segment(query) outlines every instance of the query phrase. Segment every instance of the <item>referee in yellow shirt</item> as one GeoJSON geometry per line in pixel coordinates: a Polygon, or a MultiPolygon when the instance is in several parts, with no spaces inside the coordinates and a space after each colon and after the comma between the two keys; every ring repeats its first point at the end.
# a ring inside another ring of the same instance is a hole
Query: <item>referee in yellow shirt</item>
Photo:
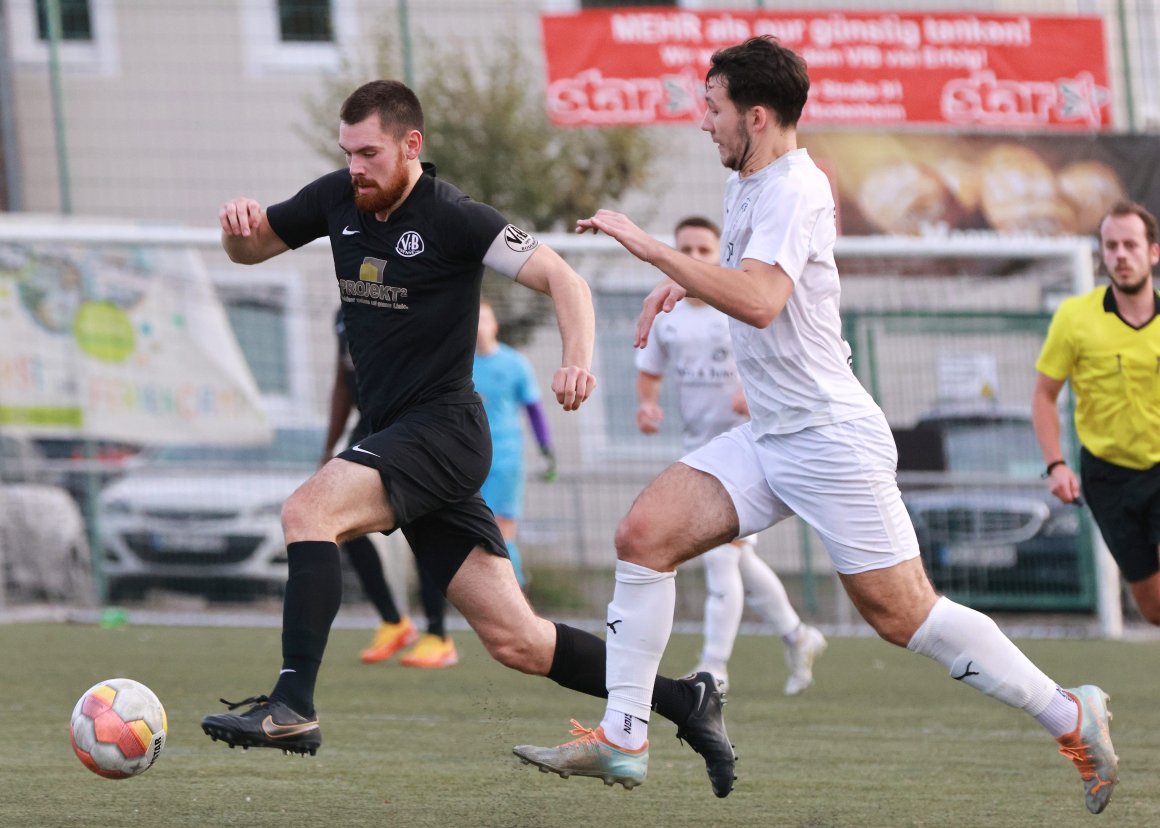
{"type": "Polygon", "coordinates": [[[1051,492],[1064,502],[1074,503],[1082,492],[1145,620],[1160,626],[1160,337],[1160,298],[1154,289],[1152,270],[1160,259],[1157,219],[1140,204],[1122,201],[1111,209],[1100,224],[1100,257],[1111,284],[1065,300],[1055,314],[1036,365],[1038,376],[1032,402],[1032,421],[1044,459],[1051,492]],[[1082,446],[1078,479],[1062,455],[1056,401],[1065,381],[1070,380],[1076,401],[1075,425],[1082,446]]]}

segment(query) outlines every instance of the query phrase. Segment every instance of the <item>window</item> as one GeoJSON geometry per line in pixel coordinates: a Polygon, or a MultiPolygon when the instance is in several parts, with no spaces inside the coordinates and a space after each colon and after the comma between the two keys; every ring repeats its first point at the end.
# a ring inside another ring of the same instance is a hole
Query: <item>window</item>
{"type": "Polygon", "coordinates": [[[674,7],[678,5],[678,0],[581,0],[580,5],[582,9],[588,9],[618,7],[647,7],[651,6],[664,7],[674,7]]]}
{"type": "MultiPolygon", "coordinates": [[[[301,274],[295,271],[265,268],[239,281],[236,268],[210,269],[210,276],[238,345],[261,395],[264,408],[272,421],[302,420],[306,411],[312,415],[315,395],[312,335],[310,315],[302,312],[305,305],[301,274]]],[[[326,368],[333,371],[333,355],[327,353],[326,368]]]]}
{"type": "Polygon", "coordinates": [[[358,0],[245,0],[237,4],[240,17],[245,70],[249,77],[259,77],[270,74],[291,73],[313,74],[321,70],[335,70],[341,65],[340,52],[356,47],[360,34],[357,9],[358,0]]]}
{"type": "MultiPolygon", "coordinates": [[[[61,39],[68,41],[91,41],[93,37],[92,20],[88,0],[59,0],[61,31],[61,39]]],[[[40,40],[45,41],[49,40],[48,0],[36,0],[37,35],[40,40]]]]}
{"type": "MultiPolygon", "coordinates": [[[[61,65],[73,71],[82,71],[100,76],[111,77],[119,73],[115,0],[58,0],[61,14],[61,35],[58,53],[61,65]]],[[[48,40],[48,0],[0,0],[3,10],[0,14],[0,34],[8,37],[11,63],[15,66],[45,66],[49,59],[50,44],[48,40]]]]}
{"type": "Polygon", "coordinates": [[[330,0],[278,0],[278,10],[281,41],[288,43],[329,43],[334,41],[334,32],[330,0]]]}
{"type": "Polygon", "coordinates": [[[612,8],[634,6],[676,6],[676,0],[644,0],[580,0],[580,8],[612,8]]]}
{"type": "Polygon", "coordinates": [[[704,0],[540,0],[542,10],[546,13],[555,14],[570,13],[586,10],[615,9],[638,9],[642,11],[654,10],[663,13],[670,9],[701,9],[706,5],[704,0]]]}
{"type": "Polygon", "coordinates": [[[289,396],[292,392],[285,310],[280,305],[246,297],[232,302],[227,299],[226,311],[239,345],[250,367],[262,395],[289,396]]]}

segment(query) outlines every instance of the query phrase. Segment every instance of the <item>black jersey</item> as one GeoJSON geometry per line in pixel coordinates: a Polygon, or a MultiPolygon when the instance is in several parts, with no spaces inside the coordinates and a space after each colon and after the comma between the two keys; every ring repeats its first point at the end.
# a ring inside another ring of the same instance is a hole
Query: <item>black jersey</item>
{"type": "Polygon", "coordinates": [[[508,248],[528,252],[537,244],[492,207],[473,201],[452,185],[435,177],[433,166],[424,163],[424,172],[404,202],[383,222],[356,208],[349,172],[343,168],[313,181],[291,198],[268,208],[267,217],[273,231],[292,249],[325,235],[330,237],[350,352],[355,367],[359,402],[374,431],[385,428],[409,408],[429,402],[465,403],[478,401],[472,379],[484,257],[497,239],[508,237],[508,248]]]}

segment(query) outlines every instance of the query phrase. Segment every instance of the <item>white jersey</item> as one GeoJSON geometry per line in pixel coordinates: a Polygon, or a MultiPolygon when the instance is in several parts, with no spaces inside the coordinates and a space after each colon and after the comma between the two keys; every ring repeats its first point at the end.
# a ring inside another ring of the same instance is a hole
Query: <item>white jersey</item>
{"type": "Polygon", "coordinates": [[[675,380],[686,452],[698,448],[717,435],[747,420],[733,411],[732,402],[741,385],[733,354],[728,316],[711,306],[681,300],[671,312],[656,317],[647,345],[636,353],[637,370],[658,376],[666,375],[675,380]]]}
{"type": "Polygon", "coordinates": [[[738,269],[745,258],[779,265],[795,284],[785,308],[767,328],[759,329],[731,318],[730,323],[735,356],[748,401],[755,434],[786,434],[825,424],[838,423],[879,413],[880,409],[851,371],[851,349],[842,337],[839,314],[840,288],[833,250],[836,237],[835,207],[829,182],[803,148],[785,154],[760,171],[742,180],[735,171],[727,181],[722,242],[722,266],[738,269]]]}

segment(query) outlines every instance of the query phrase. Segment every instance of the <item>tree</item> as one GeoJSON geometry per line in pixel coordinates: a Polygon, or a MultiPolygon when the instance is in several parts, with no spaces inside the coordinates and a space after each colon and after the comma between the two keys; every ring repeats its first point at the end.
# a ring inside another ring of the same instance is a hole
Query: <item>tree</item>
{"type": "MultiPolygon", "coordinates": [[[[493,41],[489,52],[475,57],[453,45],[422,44],[423,58],[414,88],[424,107],[425,127],[423,158],[435,164],[439,174],[478,200],[492,205],[515,222],[539,232],[571,228],[573,222],[635,189],[644,189],[657,144],[637,128],[560,128],[550,124],[545,107],[541,71],[511,37],[493,41]]],[[[305,100],[307,123],[299,132],[317,152],[343,164],[335,143],[337,112],[347,94],[366,80],[401,76],[394,39],[387,26],[373,39],[375,59],[366,65],[347,59],[336,73],[325,80],[320,93],[305,100]]],[[[515,289],[508,278],[485,278],[484,293],[495,305],[505,341],[521,345],[548,312],[547,300],[537,293],[515,289]]]]}

